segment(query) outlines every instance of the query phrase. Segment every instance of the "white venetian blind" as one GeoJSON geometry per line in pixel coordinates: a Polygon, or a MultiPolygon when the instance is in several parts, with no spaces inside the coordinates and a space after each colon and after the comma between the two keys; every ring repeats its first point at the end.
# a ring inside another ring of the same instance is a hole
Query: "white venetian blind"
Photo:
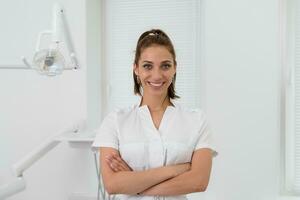
{"type": "Polygon", "coordinates": [[[199,61],[200,56],[199,47],[199,39],[200,35],[199,30],[199,1],[195,0],[104,0],[104,28],[104,55],[105,79],[108,86],[106,112],[110,111],[115,108],[127,106],[137,102],[139,98],[133,94],[132,64],[134,59],[134,54],[136,43],[140,35],[145,31],[154,28],[160,28],[168,34],[174,45],[177,56],[177,63],[178,61],[177,72],[176,88],[177,93],[181,98],[181,102],[185,105],[191,107],[199,107],[200,104],[199,99],[200,92],[199,85],[200,70],[199,61]]]}
{"type": "Polygon", "coordinates": [[[286,121],[286,128],[287,132],[286,137],[286,187],[287,191],[293,194],[300,194],[300,0],[292,0],[288,2],[287,17],[287,24],[288,30],[287,35],[288,47],[287,49],[288,53],[287,58],[289,70],[288,81],[287,94],[286,98],[287,102],[286,106],[287,110],[286,121]]]}
{"type": "Polygon", "coordinates": [[[296,21],[295,34],[295,59],[294,76],[294,80],[295,86],[294,90],[295,98],[295,111],[294,115],[295,123],[295,153],[295,170],[296,168],[295,175],[295,184],[294,182],[295,191],[297,191],[297,193],[300,193],[300,1],[298,0],[296,2],[296,18],[295,23],[296,21]]]}

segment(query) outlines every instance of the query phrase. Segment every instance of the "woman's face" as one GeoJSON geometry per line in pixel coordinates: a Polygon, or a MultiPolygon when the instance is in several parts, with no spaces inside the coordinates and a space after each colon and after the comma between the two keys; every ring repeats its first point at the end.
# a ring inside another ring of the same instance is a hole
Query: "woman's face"
{"type": "Polygon", "coordinates": [[[172,82],[173,77],[176,72],[176,65],[174,64],[174,60],[172,54],[168,51],[166,47],[157,45],[151,46],[143,50],[137,65],[134,65],[134,70],[135,74],[139,77],[143,88],[143,95],[152,95],[159,96],[166,95],[169,87],[172,82]]]}

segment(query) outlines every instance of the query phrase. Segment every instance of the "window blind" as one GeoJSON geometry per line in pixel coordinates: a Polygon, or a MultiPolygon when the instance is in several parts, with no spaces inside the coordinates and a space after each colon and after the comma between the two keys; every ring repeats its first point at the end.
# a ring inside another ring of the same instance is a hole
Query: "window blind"
{"type": "Polygon", "coordinates": [[[200,104],[199,77],[200,68],[199,63],[200,56],[199,47],[199,21],[199,1],[195,0],[105,0],[103,5],[104,15],[103,14],[104,24],[103,31],[104,37],[104,55],[105,81],[107,85],[107,98],[106,113],[116,108],[131,105],[139,101],[140,97],[133,95],[133,83],[132,72],[135,48],[139,36],[145,31],[154,28],[160,28],[168,34],[172,41],[175,48],[178,64],[177,69],[176,92],[181,97],[180,100],[183,104],[189,107],[199,107],[200,104]]]}
{"type": "Polygon", "coordinates": [[[287,53],[288,75],[288,79],[286,91],[286,137],[285,170],[286,189],[288,193],[300,195],[300,0],[293,0],[288,2],[287,7],[287,53]]]}

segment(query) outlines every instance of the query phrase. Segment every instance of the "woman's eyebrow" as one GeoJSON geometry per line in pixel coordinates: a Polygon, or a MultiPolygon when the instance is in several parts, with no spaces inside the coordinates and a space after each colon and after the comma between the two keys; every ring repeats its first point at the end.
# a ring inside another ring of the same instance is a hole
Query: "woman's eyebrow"
{"type": "Polygon", "coordinates": [[[145,62],[148,63],[154,63],[151,61],[144,60],[143,63],[145,62]]]}
{"type": "MultiPolygon", "coordinates": [[[[172,61],[170,60],[165,60],[160,63],[172,63],[172,61]]],[[[144,61],[141,62],[145,63],[154,63],[152,61],[144,60],[144,61]]]]}

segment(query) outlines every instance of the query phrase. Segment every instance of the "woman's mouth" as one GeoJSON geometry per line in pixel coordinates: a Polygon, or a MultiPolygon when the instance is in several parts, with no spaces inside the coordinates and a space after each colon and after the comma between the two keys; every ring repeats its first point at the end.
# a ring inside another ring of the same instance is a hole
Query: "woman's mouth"
{"type": "Polygon", "coordinates": [[[163,82],[152,82],[148,81],[148,84],[153,87],[155,88],[159,88],[165,83],[163,82]]]}

